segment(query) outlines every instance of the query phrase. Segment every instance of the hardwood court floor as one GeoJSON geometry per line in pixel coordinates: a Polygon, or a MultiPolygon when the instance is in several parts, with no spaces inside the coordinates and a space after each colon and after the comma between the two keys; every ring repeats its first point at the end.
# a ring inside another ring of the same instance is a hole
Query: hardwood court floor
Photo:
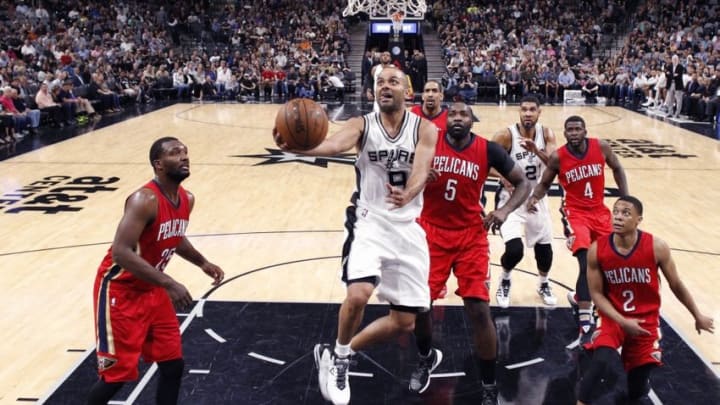
{"type": "MultiPolygon", "coordinates": [[[[340,302],[344,294],[337,273],[345,208],[355,181],[349,156],[324,159],[301,157],[277,152],[269,134],[278,105],[204,104],[178,104],[0,162],[0,227],[4,235],[0,249],[3,264],[1,273],[0,354],[0,403],[16,403],[18,398],[41,398],[53,388],[93,344],[91,292],[95,271],[113,236],[126,196],[152,176],[147,154],[153,139],[174,134],[189,146],[192,175],[185,183],[197,199],[189,230],[191,241],[212,260],[224,268],[228,279],[266,266],[278,266],[277,271],[253,273],[214,292],[212,301],[340,302]]],[[[720,218],[714,209],[720,198],[720,143],[677,127],[616,107],[544,107],[540,122],[554,129],[562,143],[562,123],[568,115],[579,114],[587,120],[589,135],[611,140],[627,171],[631,192],[647,205],[642,228],[665,239],[672,248],[682,277],[703,312],[716,318],[720,317],[714,286],[720,285],[720,218]]],[[[664,286],[664,317],[708,363],[720,362],[720,337],[695,334],[691,316],[664,286]]],[[[555,262],[551,273],[560,305],[565,306],[563,286],[574,286],[577,265],[560,239],[559,198],[550,199],[555,222],[555,262]]],[[[535,294],[534,260],[529,250],[513,278],[513,305],[534,306],[540,304],[535,294]]],[[[517,107],[474,106],[480,120],[473,129],[484,136],[518,120],[517,107]]],[[[178,258],[168,268],[171,275],[186,284],[196,299],[209,291],[210,283],[204,274],[178,258]]],[[[491,236],[492,262],[497,264],[503,248],[499,236],[491,236]]],[[[330,113],[338,121],[353,113],[351,105],[330,113]]],[[[444,303],[454,305],[461,302],[451,295],[444,303]]],[[[330,123],[331,133],[340,124],[330,123]]]]}

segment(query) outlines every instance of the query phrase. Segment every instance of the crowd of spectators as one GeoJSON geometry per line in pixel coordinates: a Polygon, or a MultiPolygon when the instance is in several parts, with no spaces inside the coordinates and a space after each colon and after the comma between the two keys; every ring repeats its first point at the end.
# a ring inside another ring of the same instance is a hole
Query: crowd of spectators
{"type": "Polygon", "coordinates": [[[666,114],[676,116],[682,114],[698,120],[712,120],[718,110],[718,90],[720,63],[720,9],[717,2],[651,0],[638,5],[620,0],[597,0],[585,2],[539,0],[524,3],[494,1],[481,5],[469,0],[453,2],[438,1],[434,4],[431,15],[437,25],[447,65],[447,73],[444,79],[450,95],[456,95],[469,101],[485,96],[511,100],[527,94],[533,94],[550,103],[561,102],[566,89],[581,90],[588,104],[602,97],[611,105],[654,106],[666,114]],[[625,36],[623,47],[615,52],[597,52],[605,39],[625,36]],[[667,79],[673,66],[672,55],[676,55],[684,72],[677,88],[667,79]]]}
{"type": "Polygon", "coordinates": [[[147,103],[161,97],[178,97],[196,100],[258,100],[285,99],[298,96],[318,98],[324,95],[342,96],[342,88],[329,90],[337,85],[343,86],[349,71],[344,59],[349,47],[347,27],[340,13],[346,3],[342,0],[315,0],[300,2],[286,0],[215,2],[204,0],[103,2],[96,0],[50,0],[44,1],[0,0],[0,34],[3,39],[0,49],[0,115],[3,131],[0,135],[0,148],[45,124],[57,126],[74,125],[103,114],[118,112],[128,103],[147,103]]]}

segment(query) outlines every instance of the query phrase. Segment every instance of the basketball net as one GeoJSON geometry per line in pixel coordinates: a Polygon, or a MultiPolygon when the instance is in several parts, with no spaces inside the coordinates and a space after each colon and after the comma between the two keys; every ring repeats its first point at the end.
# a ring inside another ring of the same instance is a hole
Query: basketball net
{"type": "Polygon", "coordinates": [[[402,13],[402,19],[419,20],[423,20],[427,7],[425,0],[348,0],[348,5],[343,11],[343,16],[345,17],[363,12],[368,14],[371,19],[375,20],[382,19],[386,20],[392,18],[395,13],[402,13]]]}
{"type": "Polygon", "coordinates": [[[393,34],[394,38],[397,39],[402,31],[403,26],[404,14],[405,13],[399,12],[395,12],[391,17],[392,22],[393,34]]]}

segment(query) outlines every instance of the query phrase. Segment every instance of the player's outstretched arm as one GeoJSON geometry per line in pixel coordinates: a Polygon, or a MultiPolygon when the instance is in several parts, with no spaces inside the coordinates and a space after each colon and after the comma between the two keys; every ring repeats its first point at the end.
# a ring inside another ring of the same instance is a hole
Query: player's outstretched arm
{"type": "Polygon", "coordinates": [[[612,150],[609,144],[605,140],[600,140],[600,145],[608,166],[612,170],[614,179],[618,187],[619,192],[621,196],[626,196],[629,192],[626,175],[624,169],[617,156],[612,150]]]}
{"type": "Polygon", "coordinates": [[[656,260],[666,279],[673,293],[678,299],[689,311],[695,319],[695,326],[698,333],[702,330],[714,333],[714,323],[713,319],[704,315],[699,311],[693,298],[678,275],[676,266],[667,243],[659,238],[654,237],[654,251],[656,260]]]}

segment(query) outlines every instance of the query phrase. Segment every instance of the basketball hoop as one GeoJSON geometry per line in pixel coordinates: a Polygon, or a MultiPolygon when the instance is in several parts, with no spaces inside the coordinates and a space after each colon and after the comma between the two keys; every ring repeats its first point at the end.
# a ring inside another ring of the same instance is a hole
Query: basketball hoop
{"type": "Polygon", "coordinates": [[[348,0],[348,4],[343,11],[343,16],[346,17],[357,14],[362,12],[367,13],[371,20],[383,20],[392,19],[396,13],[402,13],[401,20],[423,20],[427,7],[426,0],[348,0]]]}
{"type": "Polygon", "coordinates": [[[404,14],[403,12],[396,12],[391,15],[393,34],[396,39],[401,34],[403,26],[404,14]]]}

